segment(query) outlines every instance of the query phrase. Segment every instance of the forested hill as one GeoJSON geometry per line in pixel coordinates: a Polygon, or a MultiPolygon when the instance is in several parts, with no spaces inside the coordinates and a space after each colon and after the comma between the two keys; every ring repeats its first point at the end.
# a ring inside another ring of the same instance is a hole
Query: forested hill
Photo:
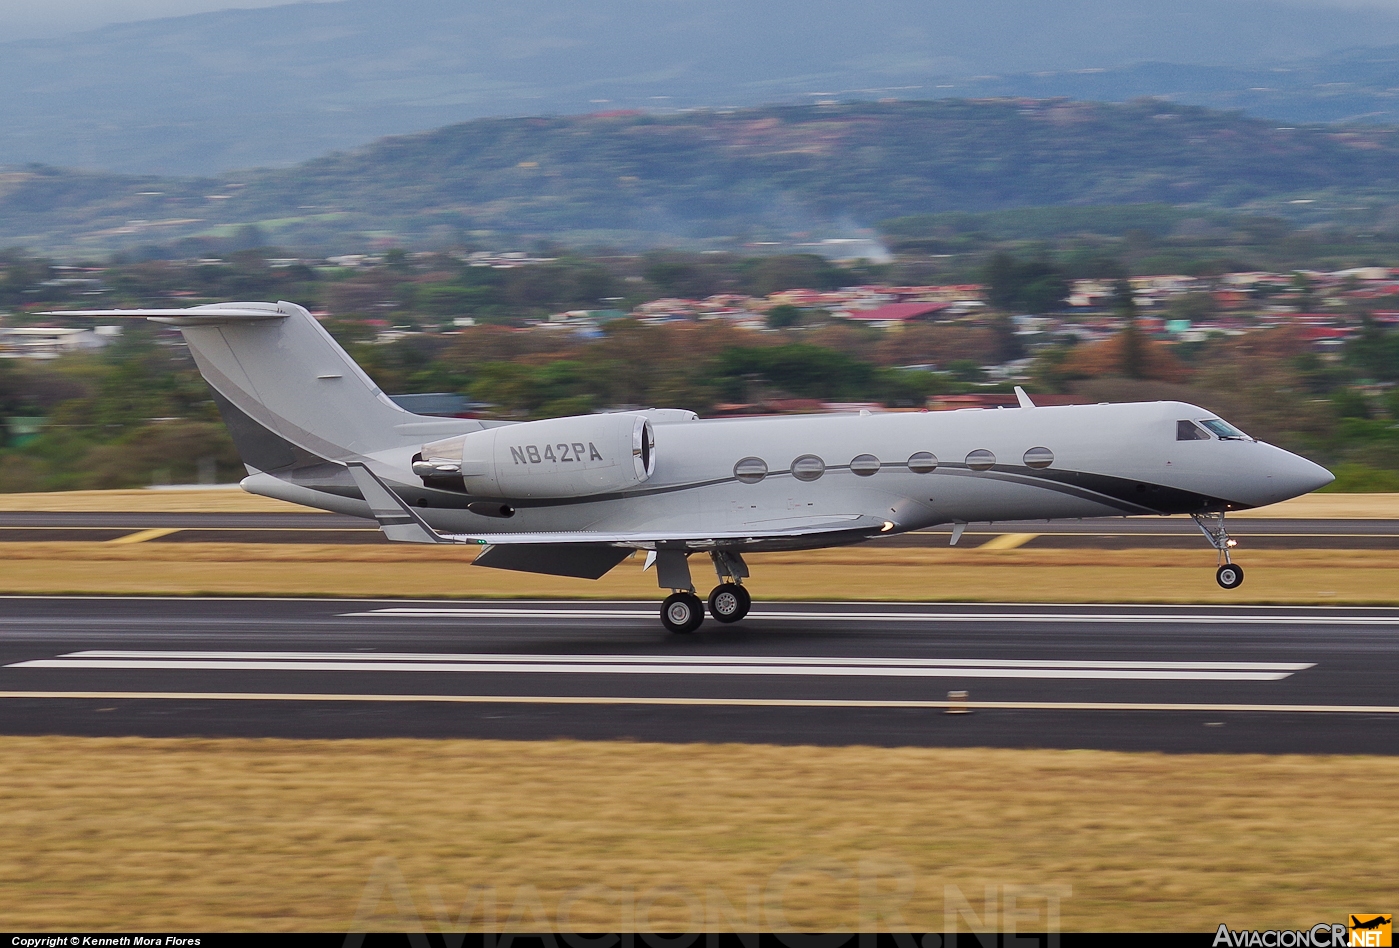
{"type": "Polygon", "coordinates": [[[1281,127],[1238,115],[1148,101],[1117,105],[1049,100],[939,100],[922,102],[760,108],[661,116],[634,113],[474,121],[420,134],[390,138],[284,169],[256,171],[210,179],[137,178],[40,168],[11,169],[0,180],[0,242],[50,250],[108,249],[257,225],[260,239],[293,247],[347,248],[366,235],[437,244],[479,241],[496,234],[652,244],[681,238],[790,239],[792,235],[838,236],[892,217],[924,213],[1064,205],[1104,205],[1151,202],[1325,215],[1364,203],[1399,202],[1399,128],[1281,127]]]}

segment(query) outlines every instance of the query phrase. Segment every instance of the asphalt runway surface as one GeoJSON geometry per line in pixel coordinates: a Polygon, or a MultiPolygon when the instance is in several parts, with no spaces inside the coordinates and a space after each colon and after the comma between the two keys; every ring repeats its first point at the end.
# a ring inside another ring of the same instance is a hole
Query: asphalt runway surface
{"type": "Polygon", "coordinates": [[[383,600],[0,597],[0,734],[35,734],[339,738],[384,737],[555,739],[1084,748],[1197,752],[1399,753],[1399,609],[1359,608],[757,603],[749,617],[729,627],[709,620],[692,635],[667,635],[659,625],[656,603],[383,600]]]}
{"type": "MultiPolygon", "coordinates": [[[[349,516],[318,513],[145,513],[0,512],[0,542],[71,541],[102,542],[203,542],[352,544],[388,542],[372,522],[349,516]]],[[[1208,545],[1190,520],[1184,517],[1147,517],[1044,522],[1013,522],[969,525],[959,547],[968,549],[994,542],[996,548],[1200,549],[1208,545]]],[[[1285,520],[1237,518],[1229,521],[1229,528],[1243,549],[1399,549],[1399,520],[1285,520]]],[[[947,546],[951,534],[947,527],[869,540],[873,546],[891,548],[947,546]]]]}

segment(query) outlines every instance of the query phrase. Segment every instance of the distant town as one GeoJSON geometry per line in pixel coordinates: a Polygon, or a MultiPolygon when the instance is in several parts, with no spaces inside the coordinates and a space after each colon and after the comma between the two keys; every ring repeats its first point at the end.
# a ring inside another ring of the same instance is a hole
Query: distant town
{"type": "MultiPolygon", "coordinates": [[[[1169,343],[1192,343],[1289,326],[1319,354],[1335,356],[1366,322],[1399,325],[1399,268],[1368,266],[1334,271],[1230,272],[1208,277],[1171,274],[1128,276],[1137,327],[1153,339],[1169,343]]],[[[499,320],[515,331],[597,339],[610,321],[629,317],[647,325],[687,326],[717,321],[754,333],[809,329],[841,322],[889,334],[929,323],[978,326],[993,312],[986,284],[898,285],[875,282],[824,289],[791,286],[762,295],[720,293],[698,298],[662,296],[622,308],[626,297],[598,301],[599,305],[499,320]]],[[[1063,298],[1041,312],[1009,312],[1023,356],[980,366],[989,381],[1027,381],[1034,351],[1044,346],[1103,342],[1124,329],[1117,282],[1102,278],[1065,280],[1063,298]]],[[[122,326],[108,324],[77,327],[62,317],[33,317],[34,303],[0,315],[0,358],[50,359],[75,351],[99,349],[121,338],[122,326]]],[[[372,303],[373,315],[312,310],[322,320],[351,320],[372,331],[373,342],[387,345],[416,335],[451,335],[490,321],[464,312],[438,321],[398,320],[398,310],[413,311],[396,300],[372,303]]],[[[119,291],[107,276],[123,267],[55,265],[40,287],[101,306],[119,291]]],[[[338,255],[323,259],[268,257],[262,263],[271,271],[296,269],[362,277],[396,264],[383,253],[338,255]]],[[[406,254],[400,259],[429,270],[446,258],[468,267],[507,270],[558,263],[557,258],[518,251],[456,254],[406,254]]],[[[169,265],[193,271],[230,267],[238,261],[201,257],[169,265]]],[[[167,292],[169,305],[192,305],[204,300],[198,290],[180,289],[167,292]]],[[[906,367],[936,372],[946,365],[928,361],[906,367]]]]}

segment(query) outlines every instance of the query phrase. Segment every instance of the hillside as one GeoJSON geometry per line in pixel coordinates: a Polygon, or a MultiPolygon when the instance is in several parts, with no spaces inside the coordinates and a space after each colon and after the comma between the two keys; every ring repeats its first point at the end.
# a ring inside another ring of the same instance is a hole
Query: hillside
{"type": "Polygon", "coordinates": [[[1104,101],[1125,101],[1139,97],[1157,97],[1180,103],[1235,110],[1291,123],[1329,122],[1394,124],[1399,121],[1399,45],[1373,48],[1352,48],[1315,57],[1261,65],[1210,65],[1155,62],[1142,62],[1098,69],[954,77],[938,84],[942,94],[970,97],[1006,96],[1055,97],[1104,101]]]}
{"type": "Polygon", "coordinates": [[[1233,114],[1141,101],[1124,105],[1063,102],[937,100],[928,102],[766,108],[658,116],[637,113],[482,120],[391,139],[290,167],[205,179],[129,177],[30,167],[0,178],[0,243],[72,252],[162,242],[196,233],[233,233],[238,226],[257,225],[255,239],[293,246],[343,249],[375,236],[413,243],[464,243],[504,235],[649,244],[684,238],[746,240],[836,237],[889,218],[927,213],[1063,205],[1154,203],[1326,216],[1353,212],[1358,202],[1399,202],[1399,128],[1376,126],[1339,130],[1323,126],[1287,128],[1233,114]]]}
{"type": "Polygon", "coordinates": [[[131,173],[207,174],[254,166],[287,165],[387,135],[413,132],[481,117],[585,113],[608,107],[670,110],[855,99],[1037,95],[1120,101],[1139,95],[1167,96],[1187,103],[1244,108],[1288,122],[1335,119],[1390,110],[1393,69],[1328,55],[1339,49],[1399,43],[1399,12],[1355,6],[1304,7],[1275,0],[1059,0],[1053,3],[1018,0],[870,0],[854,5],[837,0],[588,0],[526,0],[492,5],[451,0],[344,0],[150,20],[48,39],[0,44],[0,165],[31,162],[131,173]]]}

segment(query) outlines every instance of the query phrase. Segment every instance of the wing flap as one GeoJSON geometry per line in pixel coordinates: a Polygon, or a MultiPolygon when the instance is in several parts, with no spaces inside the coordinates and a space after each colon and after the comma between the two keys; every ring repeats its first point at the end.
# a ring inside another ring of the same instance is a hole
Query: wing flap
{"type": "Polygon", "coordinates": [[[614,567],[634,553],[632,549],[607,544],[587,543],[558,545],[537,543],[508,546],[488,546],[471,565],[526,572],[598,580],[614,567]]]}

